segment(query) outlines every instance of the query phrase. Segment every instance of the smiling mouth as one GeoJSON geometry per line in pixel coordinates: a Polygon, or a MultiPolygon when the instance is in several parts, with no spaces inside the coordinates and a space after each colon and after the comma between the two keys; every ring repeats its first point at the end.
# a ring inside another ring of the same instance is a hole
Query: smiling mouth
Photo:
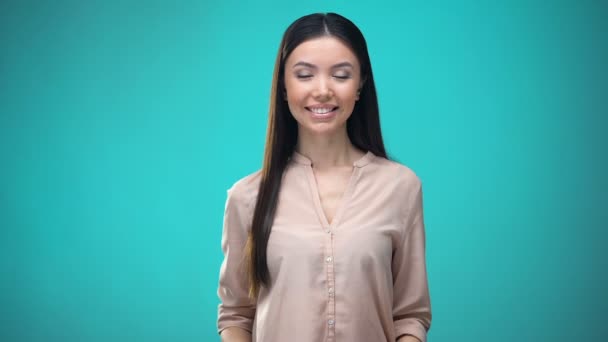
{"type": "Polygon", "coordinates": [[[336,107],[305,107],[308,111],[312,112],[312,113],[321,115],[326,114],[333,112],[338,109],[337,105],[336,107]]]}

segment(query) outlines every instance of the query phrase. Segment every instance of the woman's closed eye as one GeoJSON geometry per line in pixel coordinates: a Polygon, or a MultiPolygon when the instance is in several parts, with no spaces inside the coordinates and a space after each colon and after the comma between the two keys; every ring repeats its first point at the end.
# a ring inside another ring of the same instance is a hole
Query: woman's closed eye
{"type": "MultiPolygon", "coordinates": [[[[352,78],[352,76],[348,74],[333,74],[332,77],[341,81],[346,80],[352,78]]],[[[301,80],[305,80],[310,79],[315,75],[309,74],[296,74],[296,78],[301,80]]]]}
{"type": "Polygon", "coordinates": [[[299,79],[308,79],[312,78],[313,75],[311,74],[296,74],[296,77],[299,79]]]}
{"type": "Polygon", "coordinates": [[[333,75],[334,78],[341,80],[346,80],[351,78],[351,76],[349,75],[333,75]]]}

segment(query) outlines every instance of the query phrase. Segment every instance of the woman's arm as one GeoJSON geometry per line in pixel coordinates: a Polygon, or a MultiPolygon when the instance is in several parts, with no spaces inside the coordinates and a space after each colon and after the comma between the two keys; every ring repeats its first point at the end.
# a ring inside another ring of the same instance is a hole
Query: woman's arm
{"type": "Polygon", "coordinates": [[[229,327],[222,331],[221,336],[221,342],[251,342],[251,334],[247,331],[243,329],[236,327],[229,327]]]}
{"type": "Polygon", "coordinates": [[[405,190],[409,197],[403,201],[410,204],[405,211],[407,215],[404,220],[402,241],[395,247],[392,263],[394,296],[393,301],[393,318],[395,329],[395,333],[399,341],[426,342],[431,322],[431,310],[425,258],[425,234],[422,203],[422,192],[420,180],[416,178],[408,184],[405,190]]]}
{"type": "Polygon", "coordinates": [[[249,298],[246,265],[242,262],[245,258],[244,251],[248,236],[248,231],[250,224],[250,207],[242,188],[234,187],[229,191],[225,208],[222,241],[222,249],[224,256],[220,271],[218,294],[220,300],[217,325],[223,341],[251,341],[250,333],[248,339],[242,340],[243,332],[252,331],[256,307],[255,300],[249,298]],[[230,331],[225,333],[225,329],[230,331]]]}

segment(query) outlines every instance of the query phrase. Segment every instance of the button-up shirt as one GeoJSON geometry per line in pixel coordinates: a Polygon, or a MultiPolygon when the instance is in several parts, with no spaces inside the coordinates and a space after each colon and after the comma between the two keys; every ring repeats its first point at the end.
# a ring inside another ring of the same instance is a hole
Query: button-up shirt
{"type": "Polygon", "coordinates": [[[403,335],[412,335],[424,342],[432,319],[425,258],[425,237],[420,179],[407,166],[368,153],[354,163],[351,177],[331,223],[326,219],[321,203],[311,161],[295,151],[284,173],[275,217],[267,248],[267,261],[271,279],[269,287],[262,286],[256,299],[249,299],[244,250],[250,229],[261,177],[260,171],[243,178],[230,187],[225,208],[222,241],[224,258],[220,271],[218,295],[221,301],[218,311],[218,332],[230,327],[239,327],[252,333],[252,341],[265,342],[373,342],[394,341],[403,335]]]}

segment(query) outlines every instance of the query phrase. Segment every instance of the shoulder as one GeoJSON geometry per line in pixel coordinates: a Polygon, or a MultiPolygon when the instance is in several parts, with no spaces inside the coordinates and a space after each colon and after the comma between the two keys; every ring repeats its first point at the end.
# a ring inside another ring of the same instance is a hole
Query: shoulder
{"type": "Polygon", "coordinates": [[[399,188],[408,192],[418,192],[422,184],[420,177],[409,167],[397,161],[379,157],[375,157],[373,162],[374,172],[378,174],[378,180],[388,183],[385,185],[389,186],[399,188]]]}
{"type": "Polygon", "coordinates": [[[388,189],[390,196],[392,205],[396,206],[400,218],[404,223],[403,228],[408,227],[418,214],[422,212],[422,182],[418,175],[409,167],[397,161],[380,158],[375,158],[375,166],[377,167],[378,177],[374,177],[382,184],[376,184],[383,189],[388,189]]]}
{"type": "Polygon", "coordinates": [[[234,183],[231,186],[227,191],[228,197],[228,202],[236,205],[243,206],[249,208],[255,203],[262,175],[261,170],[257,171],[239,179],[234,183]]]}

